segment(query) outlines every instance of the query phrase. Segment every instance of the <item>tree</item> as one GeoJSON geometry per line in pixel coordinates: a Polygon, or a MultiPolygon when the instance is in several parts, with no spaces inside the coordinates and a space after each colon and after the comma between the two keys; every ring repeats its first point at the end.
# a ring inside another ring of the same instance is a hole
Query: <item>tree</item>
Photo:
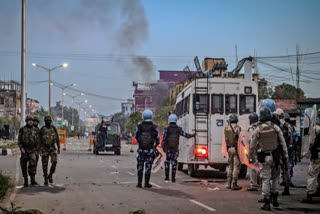
{"type": "Polygon", "coordinates": [[[125,126],[128,118],[127,117],[127,116],[120,112],[119,113],[115,113],[113,116],[113,119],[112,117],[113,122],[115,122],[119,123],[121,129],[121,133],[123,133],[125,130],[125,126]]]}
{"type": "Polygon", "coordinates": [[[159,109],[159,110],[155,112],[153,119],[154,123],[157,125],[160,130],[161,131],[162,131],[164,127],[168,125],[168,118],[170,113],[174,108],[174,106],[165,106],[159,109]]]}
{"type": "Polygon", "coordinates": [[[271,87],[264,86],[260,88],[259,89],[259,93],[258,91],[259,99],[259,100],[263,99],[272,98],[274,95],[274,89],[271,87]]]}
{"type": "Polygon", "coordinates": [[[271,98],[278,99],[291,99],[302,98],[306,97],[304,95],[304,91],[301,89],[299,87],[298,91],[295,86],[288,84],[284,83],[281,85],[279,85],[275,87],[275,91],[273,97],[271,98]],[[298,97],[297,95],[298,92],[298,97]]]}
{"type": "Polygon", "coordinates": [[[127,132],[132,132],[132,133],[136,131],[136,127],[138,123],[142,121],[142,114],[139,112],[134,112],[130,114],[127,122],[125,128],[127,132]]]}

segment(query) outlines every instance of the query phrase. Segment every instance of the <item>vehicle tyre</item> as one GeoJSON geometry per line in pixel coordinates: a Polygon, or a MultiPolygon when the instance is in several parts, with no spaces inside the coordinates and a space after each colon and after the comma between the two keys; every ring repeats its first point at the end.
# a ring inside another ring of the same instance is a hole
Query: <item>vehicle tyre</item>
{"type": "Polygon", "coordinates": [[[184,170],[183,169],[183,163],[178,163],[177,169],[180,171],[184,170]]]}
{"type": "Polygon", "coordinates": [[[188,164],[188,175],[192,177],[195,177],[196,176],[196,172],[195,165],[193,164],[188,164]]]}
{"type": "Polygon", "coordinates": [[[121,151],[122,150],[118,149],[115,151],[115,155],[121,155],[121,151]]]}
{"type": "Polygon", "coordinates": [[[247,166],[243,164],[242,163],[241,168],[239,174],[239,178],[245,178],[247,174],[247,166]]]}

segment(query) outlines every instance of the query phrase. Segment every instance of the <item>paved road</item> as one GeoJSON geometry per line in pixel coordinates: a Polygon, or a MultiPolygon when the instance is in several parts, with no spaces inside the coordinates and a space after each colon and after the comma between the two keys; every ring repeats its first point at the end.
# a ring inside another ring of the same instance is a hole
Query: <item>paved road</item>
{"type": "MultiPolygon", "coordinates": [[[[68,139],[67,151],[63,151],[59,158],[57,172],[54,176],[54,185],[47,187],[42,186],[38,187],[21,188],[22,179],[18,179],[17,194],[14,200],[17,205],[26,208],[35,208],[47,213],[75,214],[88,213],[125,213],[137,209],[143,209],[148,213],[181,213],[185,214],[192,213],[265,213],[259,210],[260,205],[256,201],[260,197],[259,193],[248,192],[244,190],[236,192],[224,189],[226,184],[223,173],[201,171],[199,178],[191,178],[183,172],[177,172],[177,184],[165,183],[163,171],[153,174],[151,178],[154,188],[150,189],[136,189],[136,152],[130,153],[131,146],[123,144],[121,156],[115,156],[110,153],[97,156],[87,151],[89,139],[68,139]],[[200,180],[210,181],[204,182],[200,180]]],[[[273,212],[278,213],[320,213],[320,202],[310,205],[306,205],[299,202],[304,195],[304,188],[296,188],[291,191],[293,196],[280,198],[280,208],[273,212]]],[[[4,169],[13,177],[16,173],[16,163],[17,157],[0,156],[0,169],[4,169]]],[[[305,185],[307,163],[302,163],[296,169],[297,176],[294,182],[299,185],[305,185]]],[[[43,183],[41,163],[38,167],[37,182],[43,183]]],[[[240,180],[240,185],[248,187],[248,180],[240,180]]]]}

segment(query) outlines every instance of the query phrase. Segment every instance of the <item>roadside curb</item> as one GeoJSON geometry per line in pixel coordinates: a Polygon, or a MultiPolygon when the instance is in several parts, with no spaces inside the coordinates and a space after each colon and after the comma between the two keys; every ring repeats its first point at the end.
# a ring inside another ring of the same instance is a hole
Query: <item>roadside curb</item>
{"type": "Polygon", "coordinates": [[[0,156],[11,156],[18,155],[20,154],[20,150],[17,148],[13,149],[9,149],[3,148],[1,149],[0,147],[0,156]]]}

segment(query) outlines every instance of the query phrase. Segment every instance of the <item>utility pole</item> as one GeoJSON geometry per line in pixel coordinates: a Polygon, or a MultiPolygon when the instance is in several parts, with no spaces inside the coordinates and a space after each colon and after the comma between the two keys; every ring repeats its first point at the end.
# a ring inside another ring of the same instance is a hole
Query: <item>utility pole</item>
{"type": "Polygon", "coordinates": [[[300,64],[299,59],[300,61],[299,56],[300,58],[299,54],[300,50],[299,52],[299,47],[297,43],[296,48],[296,101],[298,101],[299,96],[298,94],[300,86],[300,75],[299,62],[300,64]]]}
{"type": "Polygon", "coordinates": [[[26,31],[25,27],[26,23],[26,13],[25,15],[26,10],[25,8],[26,4],[25,0],[22,0],[22,14],[21,25],[22,29],[21,38],[21,101],[20,99],[21,105],[21,118],[20,123],[22,127],[24,124],[25,119],[26,101],[26,61],[25,63],[26,55],[26,43],[25,45],[26,39],[26,31]]]}
{"type": "Polygon", "coordinates": [[[235,45],[235,62],[237,67],[238,61],[238,56],[237,49],[237,45],[235,45]]]}

